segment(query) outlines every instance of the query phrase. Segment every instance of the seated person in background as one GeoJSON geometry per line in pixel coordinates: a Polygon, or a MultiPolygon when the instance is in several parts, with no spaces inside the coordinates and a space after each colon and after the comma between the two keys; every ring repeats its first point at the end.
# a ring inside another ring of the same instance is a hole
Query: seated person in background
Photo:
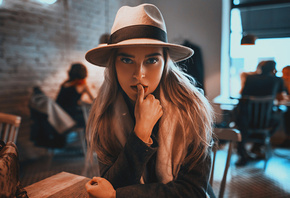
{"type": "MultiPolygon", "coordinates": [[[[278,146],[281,147],[285,147],[289,148],[290,146],[290,108],[289,105],[287,111],[283,114],[284,118],[284,129],[286,136],[286,138],[283,143],[278,146]]],[[[282,70],[282,74],[283,72],[282,78],[284,82],[285,87],[287,88],[288,95],[289,97],[290,91],[290,65],[287,65],[289,66],[285,66],[282,70]]]]}
{"type": "Polygon", "coordinates": [[[109,42],[110,34],[109,33],[105,33],[101,35],[99,39],[99,45],[105,45],[109,42]]]}
{"type": "Polygon", "coordinates": [[[251,72],[243,72],[240,74],[241,86],[240,94],[241,94],[245,84],[246,80],[246,78],[250,75],[262,74],[261,73],[261,65],[263,65],[265,61],[261,61],[258,65],[255,71],[251,72]]]}
{"type": "MultiPolygon", "coordinates": [[[[261,69],[261,74],[248,75],[243,89],[240,96],[267,96],[271,95],[279,101],[287,99],[287,94],[286,94],[282,78],[276,77],[275,75],[277,71],[275,67],[277,62],[269,60],[271,61],[263,61],[259,64],[261,69]]],[[[249,159],[249,155],[246,151],[245,147],[245,143],[247,142],[248,133],[247,132],[247,120],[241,111],[246,110],[241,107],[238,107],[238,111],[237,115],[236,122],[238,128],[241,132],[242,136],[242,141],[238,145],[238,153],[240,157],[236,165],[245,165],[249,159]]],[[[279,119],[278,115],[273,112],[271,122],[272,128],[271,134],[272,136],[279,126],[279,119]]],[[[250,150],[258,156],[261,156],[261,145],[257,144],[254,144],[253,148],[250,150]]]]}
{"type": "Polygon", "coordinates": [[[84,127],[85,123],[83,113],[80,104],[82,95],[84,94],[88,95],[90,100],[93,100],[93,95],[92,95],[86,82],[87,73],[87,69],[86,68],[83,64],[79,63],[76,63],[72,64],[70,69],[68,72],[69,79],[62,83],[61,88],[58,94],[56,101],[77,123],[77,126],[84,127]]]}
{"type": "Polygon", "coordinates": [[[290,94],[290,65],[286,66],[282,69],[282,78],[284,82],[284,84],[287,89],[288,94],[290,94]]]}
{"type": "Polygon", "coordinates": [[[259,63],[261,72],[260,74],[256,74],[247,76],[246,80],[245,85],[241,93],[242,96],[266,96],[271,95],[275,96],[278,101],[282,101],[288,99],[286,90],[282,78],[276,76],[277,71],[276,68],[276,62],[271,60],[269,61],[263,61],[259,63]]]}
{"type": "Polygon", "coordinates": [[[31,97],[29,101],[30,116],[32,121],[31,125],[30,134],[30,140],[33,141],[36,146],[41,146],[51,148],[60,148],[65,146],[66,141],[66,132],[76,125],[75,121],[71,118],[72,117],[52,99],[45,95],[45,94],[37,85],[33,90],[31,97]]]}

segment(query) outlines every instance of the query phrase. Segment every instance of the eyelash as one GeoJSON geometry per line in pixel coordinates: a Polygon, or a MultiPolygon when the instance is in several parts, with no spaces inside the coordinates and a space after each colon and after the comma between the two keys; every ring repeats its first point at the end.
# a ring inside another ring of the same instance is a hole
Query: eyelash
{"type": "Polygon", "coordinates": [[[150,58],[147,60],[146,61],[147,64],[154,64],[158,62],[160,60],[157,58],[150,58]],[[153,60],[153,63],[152,62],[153,60]]]}
{"type": "Polygon", "coordinates": [[[120,59],[123,63],[128,64],[130,64],[134,62],[129,58],[122,58],[120,59]],[[129,62],[130,62],[131,63],[129,63],[129,62]]]}
{"type": "MultiPolygon", "coordinates": [[[[160,60],[157,58],[149,58],[144,62],[147,64],[154,64],[158,62],[160,60]]],[[[120,59],[123,63],[127,64],[131,64],[134,62],[129,58],[124,58],[124,57],[120,59]]]]}

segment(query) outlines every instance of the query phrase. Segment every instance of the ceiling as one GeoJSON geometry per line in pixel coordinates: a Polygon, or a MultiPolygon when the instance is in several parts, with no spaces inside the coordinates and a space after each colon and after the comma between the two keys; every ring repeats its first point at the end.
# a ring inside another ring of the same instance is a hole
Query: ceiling
{"type": "Polygon", "coordinates": [[[233,4],[239,1],[232,0],[232,8],[236,8],[240,9],[242,22],[243,34],[253,34],[260,38],[271,38],[290,37],[290,0],[240,0],[239,3],[233,4]]]}

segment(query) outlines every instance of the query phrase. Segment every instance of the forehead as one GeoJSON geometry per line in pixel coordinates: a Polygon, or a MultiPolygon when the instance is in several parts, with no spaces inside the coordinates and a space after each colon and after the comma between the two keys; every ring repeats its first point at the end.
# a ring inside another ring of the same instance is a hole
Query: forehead
{"type": "Polygon", "coordinates": [[[155,53],[159,53],[159,54],[163,55],[163,48],[161,47],[147,47],[141,46],[143,47],[139,46],[141,47],[126,47],[118,49],[118,54],[120,53],[124,53],[135,56],[141,56],[141,57],[155,53]]]}

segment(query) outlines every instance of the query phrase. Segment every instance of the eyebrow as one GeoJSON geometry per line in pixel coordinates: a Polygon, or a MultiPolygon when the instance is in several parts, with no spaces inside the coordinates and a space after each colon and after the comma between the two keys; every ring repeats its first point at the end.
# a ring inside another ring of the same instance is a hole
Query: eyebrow
{"type": "Polygon", "coordinates": [[[121,56],[134,58],[135,56],[125,53],[118,53],[117,56],[121,56]]]}
{"type": "Polygon", "coordinates": [[[157,56],[161,56],[161,54],[159,53],[154,53],[144,56],[147,58],[148,57],[157,56]]]}

